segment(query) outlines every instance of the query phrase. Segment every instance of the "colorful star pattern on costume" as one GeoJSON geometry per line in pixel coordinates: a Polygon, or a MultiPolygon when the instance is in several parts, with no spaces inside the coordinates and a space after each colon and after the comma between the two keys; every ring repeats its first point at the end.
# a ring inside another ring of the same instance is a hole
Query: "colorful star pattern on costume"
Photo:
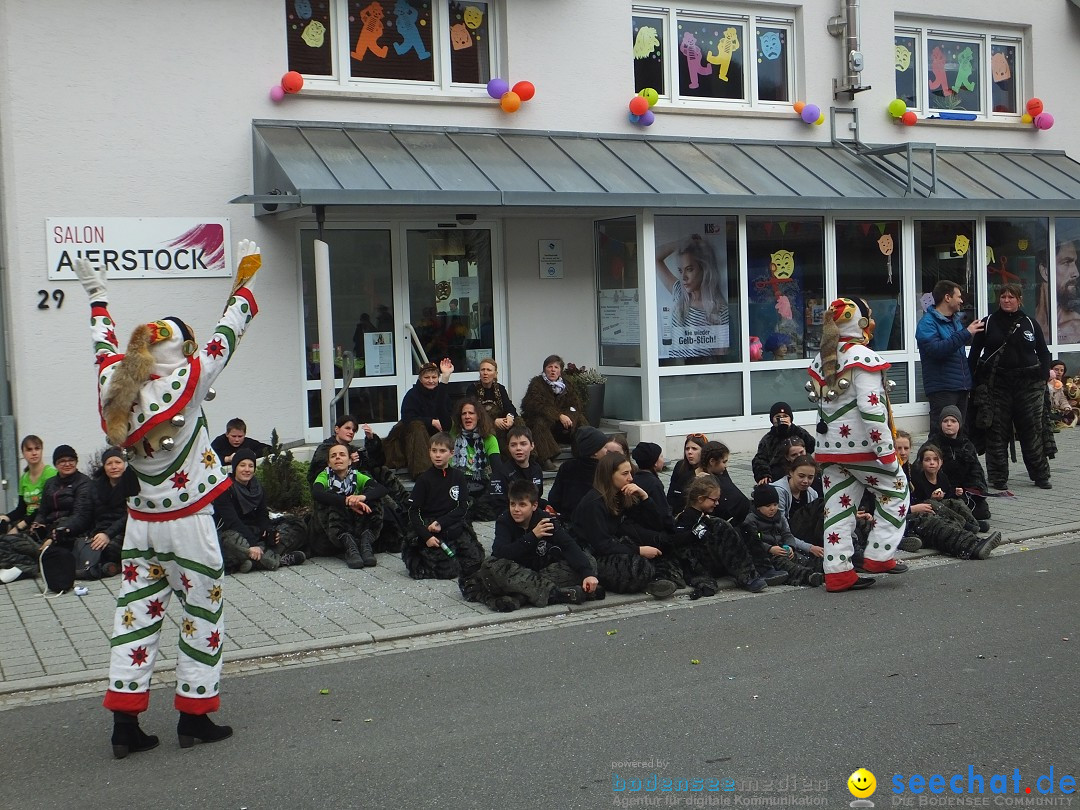
{"type": "Polygon", "coordinates": [[[186,591],[191,589],[192,585],[191,581],[187,577],[186,573],[181,573],[181,582],[183,586],[186,591]]]}
{"type": "Polygon", "coordinates": [[[850,506],[852,502],[851,496],[845,494],[840,497],[840,503],[842,507],[846,508],[850,506]]]}
{"type": "Polygon", "coordinates": [[[894,483],[894,489],[899,491],[903,491],[906,487],[906,482],[898,477],[894,483]]]}
{"type": "Polygon", "coordinates": [[[144,646],[140,646],[129,653],[133,666],[141,666],[147,662],[148,658],[147,648],[144,646]]]}
{"type": "Polygon", "coordinates": [[[878,497],[881,504],[886,505],[890,503],[892,499],[888,494],[882,494],[878,497]]]}
{"type": "Polygon", "coordinates": [[[148,566],[147,578],[153,581],[159,580],[165,576],[165,569],[160,563],[153,563],[148,566]]]}
{"type": "Polygon", "coordinates": [[[875,406],[879,404],[880,400],[879,395],[875,392],[869,393],[867,398],[870,405],[875,406]]]}
{"type": "Polygon", "coordinates": [[[186,488],[190,480],[188,474],[184,471],[179,471],[170,478],[173,488],[178,490],[186,488]]]}
{"type": "Polygon", "coordinates": [[[194,620],[185,617],[182,622],[182,631],[183,635],[190,638],[194,636],[197,630],[194,620]]]}
{"type": "Polygon", "coordinates": [[[208,645],[211,649],[216,651],[221,644],[220,635],[219,631],[214,630],[206,639],[208,645]]]}
{"type": "Polygon", "coordinates": [[[138,571],[137,566],[133,563],[128,563],[124,566],[123,573],[124,582],[134,582],[138,577],[138,571]]]}
{"type": "Polygon", "coordinates": [[[824,476],[822,480],[823,485],[826,489],[830,487],[831,486],[831,482],[829,477],[828,476],[824,476]]]}
{"type": "Polygon", "coordinates": [[[202,462],[205,468],[209,468],[214,467],[217,463],[217,455],[210,449],[205,449],[202,454],[202,462]]]}
{"type": "Polygon", "coordinates": [[[839,430],[840,437],[846,438],[850,436],[851,432],[851,427],[847,424],[842,424],[839,430]]]}
{"type": "Polygon", "coordinates": [[[881,430],[873,429],[869,431],[870,440],[876,443],[881,441],[882,435],[881,430]]]}
{"type": "Polygon", "coordinates": [[[873,487],[877,487],[879,480],[876,476],[867,476],[867,477],[865,482],[867,486],[873,487]]]}
{"type": "Polygon", "coordinates": [[[208,597],[210,601],[215,603],[222,600],[222,589],[220,585],[214,585],[208,592],[208,597]]]}
{"type": "Polygon", "coordinates": [[[130,629],[135,624],[136,618],[133,612],[130,608],[127,608],[121,618],[122,623],[126,629],[130,629]]]}
{"type": "Polygon", "coordinates": [[[160,599],[154,599],[147,604],[147,614],[152,618],[159,618],[164,612],[164,606],[160,599]]]}
{"type": "Polygon", "coordinates": [[[898,511],[900,517],[904,517],[907,511],[907,509],[906,505],[902,504],[899,506],[898,511]]]}
{"type": "Polygon", "coordinates": [[[205,350],[207,354],[215,358],[223,357],[224,351],[224,346],[220,338],[216,337],[206,345],[205,350]]]}
{"type": "Polygon", "coordinates": [[[102,350],[95,358],[95,364],[99,366],[103,365],[108,357],[108,353],[102,350]]]}
{"type": "Polygon", "coordinates": [[[830,532],[827,539],[829,544],[838,544],[840,540],[840,535],[836,532],[830,532]]]}
{"type": "Polygon", "coordinates": [[[106,341],[115,347],[117,344],[117,337],[114,329],[110,328],[106,330],[105,335],[106,341]]]}

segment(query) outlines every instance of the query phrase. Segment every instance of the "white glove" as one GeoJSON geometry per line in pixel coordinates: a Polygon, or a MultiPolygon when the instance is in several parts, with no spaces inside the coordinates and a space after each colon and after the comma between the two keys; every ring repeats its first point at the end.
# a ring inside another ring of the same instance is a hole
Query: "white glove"
{"type": "Polygon", "coordinates": [[[237,269],[232,288],[232,294],[242,287],[252,288],[253,278],[261,265],[261,252],[259,246],[251,240],[241,240],[237,245],[237,269]]]}
{"type": "Polygon", "coordinates": [[[99,266],[94,265],[84,258],[77,258],[74,262],[74,270],[86,292],[91,304],[107,302],[107,294],[106,271],[99,266]]]}

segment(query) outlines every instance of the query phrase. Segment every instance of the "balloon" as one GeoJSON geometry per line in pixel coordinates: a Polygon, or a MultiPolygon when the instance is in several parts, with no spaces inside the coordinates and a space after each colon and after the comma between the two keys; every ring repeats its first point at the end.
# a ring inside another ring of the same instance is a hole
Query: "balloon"
{"type": "Polygon", "coordinates": [[[897,97],[888,104],[888,111],[891,116],[895,118],[901,118],[907,110],[907,106],[904,100],[897,97]]]}
{"type": "Polygon", "coordinates": [[[1040,130],[1049,130],[1054,124],[1054,117],[1048,112],[1044,111],[1033,117],[1033,123],[1036,128],[1040,130]]]}
{"type": "Polygon", "coordinates": [[[285,90],[279,85],[275,85],[270,89],[269,94],[270,99],[274,102],[281,102],[285,96],[285,90]]]}
{"type": "Polygon", "coordinates": [[[824,124],[825,120],[825,116],[823,112],[819,117],[814,123],[819,126],[824,124]]]}
{"type": "Polygon", "coordinates": [[[629,103],[629,111],[640,116],[649,110],[648,100],[640,96],[634,96],[629,103]]]}
{"type": "Polygon", "coordinates": [[[643,126],[647,127],[652,125],[655,120],[655,114],[650,110],[646,110],[640,117],[639,123],[643,126]]]}
{"type": "Polygon", "coordinates": [[[913,111],[908,110],[904,112],[900,118],[903,124],[909,126],[913,126],[918,122],[918,115],[913,111]]]}
{"type": "Polygon", "coordinates": [[[531,82],[525,81],[520,81],[513,85],[512,92],[516,93],[522,102],[526,102],[533,98],[535,91],[535,87],[531,82]]]}
{"type": "Polygon", "coordinates": [[[1021,122],[1025,124],[1031,124],[1033,121],[1033,116],[1028,113],[1024,113],[1021,117],[1021,122]]]}
{"type": "Polygon", "coordinates": [[[630,122],[636,124],[640,122],[640,116],[633,113],[628,113],[628,117],[630,122]]]}
{"type": "Polygon", "coordinates": [[[281,86],[285,93],[293,94],[298,92],[303,88],[304,80],[302,75],[296,71],[289,71],[282,77],[281,86]]]}
{"type": "Polygon", "coordinates": [[[1044,103],[1037,97],[1028,100],[1026,104],[1026,111],[1034,118],[1044,111],[1044,103]]]}
{"type": "Polygon", "coordinates": [[[509,84],[506,80],[499,78],[493,78],[488,82],[486,87],[488,95],[494,99],[501,99],[503,95],[510,90],[509,84]]]}
{"type": "Polygon", "coordinates": [[[821,112],[818,106],[813,104],[806,104],[800,114],[803,121],[808,124],[813,124],[821,116],[821,112]]]}
{"type": "Polygon", "coordinates": [[[500,100],[500,105],[503,111],[508,113],[512,113],[518,110],[521,105],[521,99],[519,95],[512,91],[505,92],[500,100]]]}
{"type": "Polygon", "coordinates": [[[801,114],[806,105],[806,103],[802,101],[796,101],[793,105],[794,112],[797,114],[801,114]]]}
{"type": "Polygon", "coordinates": [[[637,95],[639,95],[647,100],[650,110],[657,102],[659,97],[657,92],[654,88],[648,87],[650,88],[645,88],[637,95]]]}

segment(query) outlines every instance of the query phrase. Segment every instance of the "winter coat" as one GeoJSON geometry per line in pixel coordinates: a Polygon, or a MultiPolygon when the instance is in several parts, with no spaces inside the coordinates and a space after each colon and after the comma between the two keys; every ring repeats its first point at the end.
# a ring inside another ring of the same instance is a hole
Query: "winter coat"
{"type": "Polygon", "coordinates": [[[46,483],[38,511],[34,514],[32,522],[44,525],[49,529],[65,529],[69,539],[68,545],[78,536],[87,532],[91,527],[93,519],[93,506],[90,478],[81,472],[77,471],[66,477],[58,475],[52,478],[46,483]]]}
{"type": "MultiPolygon", "coordinates": [[[[363,448],[353,444],[348,445],[350,456],[356,451],[359,455],[359,461],[351,465],[354,470],[370,474],[374,468],[385,466],[385,456],[382,439],[374,433],[371,438],[365,439],[363,448]]],[[[329,448],[342,442],[335,437],[331,436],[320,443],[315,450],[310,461],[308,476],[308,483],[313,483],[316,477],[328,468],[329,448]]]]}
{"type": "Polygon", "coordinates": [[[806,430],[796,425],[774,425],[759,441],[757,452],[752,462],[753,476],[755,481],[759,481],[766,477],[772,478],[771,464],[779,449],[787,439],[797,437],[802,439],[808,455],[813,453],[816,447],[816,441],[806,430]]]}
{"type": "Polygon", "coordinates": [[[926,443],[933,444],[941,449],[943,465],[941,471],[954,486],[977,489],[981,492],[986,492],[988,488],[985,472],[979,459],[974,443],[962,433],[955,437],[948,437],[939,431],[934,431],[928,437],[926,443]]]}
{"type": "Polygon", "coordinates": [[[561,464],[548,496],[548,502],[557,512],[565,517],[572,515],[585,495],[592,490],[598,461],[592,457],[569,459],[561,464]]]}
{"type": "Polygon", "coordinates": [[[93,515],[91,527],[88,533],[91,536],[103,532],[111,541],[124,537],[128,517],[126,489],[123,480],[115,486],[102,474],[93,478],[90,485],[93,515]]]}
{"type": "Polygon", "coordinates": [[[554,562],[565,561],[580,577],[596,576],[596,568],[589,556],[585,553],[571,535],[553,517],[538,509],[532,515],[527,529],[522,529],[512,518],[509,512],[505,512],[496,520],[491,557],[509,559],[531,570],[538,571],[554,562]],[[532,530],[542,518],[552,520],[556,531],[543,538],[537,538],[532,530]]]}
{"type": "Polygon", "coordinates": [[[923,316],[917,325],[916,338],[922,362],[921,366],[924,390],[927,394],[948,391],[966,391],[972,388],[972,377],[963,347],[972,341],[972,335],[964,325],[959,312],[951,318],[946,318],[932,306],[923,316]]]}
{"type": "Polygon", "coordinates": [[[756,509],[752,509],[741,526],[742,533],[749,543],[758,542],[766,553],[773,546],[782,546],[786,545],[802,551],[807,551],[810,544],[800,540],[793,535],[783,512],[778,510],[773,518],[766,518],[756,509]]]}
{"type": "Polygon", "coordinates": [[[973,338],[969,361],[973,376],[980,383],[990,372],[990,367],[995,364],[998,370],[996,377],[998,384],[1007,386],[1019,379],[1045,381],[1049,375],[1051,358],[1040,325],[1022,311],[1008,312],[999,309],[986,318],[985,330],[973,338]]]}
{"type": "Polygon", "coordinates": [[[418,380],[405,395],[401,404],[401,422],[422,421],[430,433],[433,429],[432,420],[438,420],[444,432],[449,432],[451,425],[451,403],[448,384],[440,383],[433,389],[427,389],[418,380]]]}

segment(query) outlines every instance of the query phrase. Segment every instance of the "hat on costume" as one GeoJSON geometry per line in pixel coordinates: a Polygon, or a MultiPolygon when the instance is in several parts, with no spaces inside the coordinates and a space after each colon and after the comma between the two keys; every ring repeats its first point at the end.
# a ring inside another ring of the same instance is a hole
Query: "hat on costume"
{"type": "Polygon", "coordinates": [[[655,443],[642,441],[638,443],[631,452],[631,456],[641,469],[650,470],[654,467],[657,461],[662,454],[662,450],[661,446],[655,443]]]}
{"type": "Polygon", "coordinates": [[[577,455],[582,458],[587,458],[592,456],[602,449],[609,440],[609,437],[596,428],[589,426],[582,426],[577,429],[574,436],[577,450],[577,455]]]}
{"type": "Polygon", "coordinates": [[[755,508],[779,503],[779,495],[777,489],[769,484],[759,484],[754,487],[753,492],[753,504],[755,508]]]}
{"type": "Polygon", "coordinates": [[[957,420],[961,427],[963,426],[963,420],[960,409],[954,405],[949,405],[942,408],[939,417],[939,427],[946,417],[951,417],[957,420]]]}
{"type": "Polygon", "coordinates": [[[63,444],[56,447],[53,453],[53,462],[54,466],[59,460],[66,458],[70,458],[77,461],[78,457],[77,453],[73,447],[67,444],[63,444]]]}
{"type": "Polygon", "coordinates": [[[769,414],[770,416],[770,421],[774,420],[778,414],[786,414],[789,418],[793,417],[793,412],[791,406],[787,403],[782,401],[778,401],[771,406],[769,414]]]}

